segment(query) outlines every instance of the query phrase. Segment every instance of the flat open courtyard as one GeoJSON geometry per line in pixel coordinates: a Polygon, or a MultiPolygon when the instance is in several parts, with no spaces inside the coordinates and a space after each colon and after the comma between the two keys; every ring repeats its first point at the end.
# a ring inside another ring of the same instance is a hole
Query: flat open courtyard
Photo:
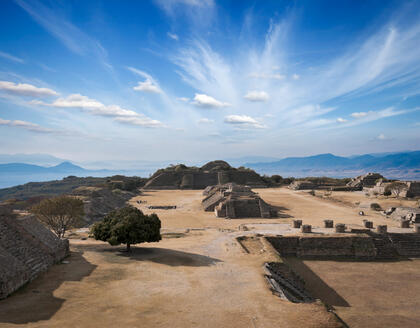
{"type": "MultiPolygon", "coordinates": [[[[295,304],[281,299],[271,293],[264,279],[262,266],[265,261],[276,260],[273,254],[261,251],[247,254],[234,238],[244,233],[252,234],[254,230],[242,231],[239,226],[266,223],[282,229],[294,218],[302,219],[306,223],[321,227],[325,218],[360,227],[363,219],[357,214],[360,209],[347,203],[315,197],[306,193],[280,188],[278,189],[255,189],[265,201],[280,208],[280,217],[275,219],[242,219],[228,220],[216,218],[212,212],[204,212],[200,206],[202,190],[175,190],[145,191],[143,195],[133,198],[130,202],[147,213],[156,212],[162,221],[163,240],[158,243],[136,245],[131,254],[119,252],[125,246],[115,247],[91,239],[83,240],[87,232],[75,231],[70,240],[72,255],[66,260],[70,263],[56,265],[7,299],[0,302],[0,327],[26,326],[31,327],[253,327],[343,327],[342,323],[320,302],[308,304],[295,304]],[[174,210],[148,210],[149,205],[177,205],[174,210]]],[[[292,265],[307,281],[307,287],[313,294],[334,307],[338,315],[351,327],[418,327],[418,322],[420,261],[372,262],[301,261],[290,259],[292,265]]],[[[388,224],[390,229],[397,229],[397,223],[367,209],[365,217],[377,224],[388,224]]],[[[361,201],[366,196],[360,194],[361,201]]]]}

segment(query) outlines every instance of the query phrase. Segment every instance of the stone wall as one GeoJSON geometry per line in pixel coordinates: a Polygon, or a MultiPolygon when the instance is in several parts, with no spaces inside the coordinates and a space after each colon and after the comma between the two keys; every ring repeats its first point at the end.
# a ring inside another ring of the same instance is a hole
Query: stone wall
{"type": "Polygon", "coordinates": [[[37,277],[40,273],[48,269],[48,267],[57,262],[68,255],[69,249],[68,240],[60,240],[49,230],[40,223],[32,216],[18,219],[11,216],[3,215],[0,220],[0,299],[4,298],[23,285],[37,277]]]}
{"type": "Polygon", "coordinates": [[[371,259],[375,257],[376,253],[375,247],[370,237],[366,236],[336,237],[335,236],[323,236],[310,237],[298,236],[265,237],[273,246],[277,250],[281,256],[294,256],[302,258],[326,259],[333,258],[371,259]]]}

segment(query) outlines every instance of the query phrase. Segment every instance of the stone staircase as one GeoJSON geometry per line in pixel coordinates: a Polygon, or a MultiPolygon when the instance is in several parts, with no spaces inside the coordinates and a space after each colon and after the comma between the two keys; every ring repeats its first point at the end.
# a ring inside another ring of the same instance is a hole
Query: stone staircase
{"type": "Polygon", "coordinates": [[[265,276],[273,292],[274,293],[284,299],[286,299],[294,303],[310,303],[316,300],[307,292],[305,288],[304,281],[294,272],[286,265],[282,263],[272,262],[268,262],[270,263],[265,263],[264,267],[266,274],[265,276]]]}
{"type": "Polygon", "coordinates": [[[387,235],[372,235],[372,241],[376,250],[376,254],[375,259],[382,260],[392,260],[398,258],[398,254],[394,246],[391,241],[387,235]]]}
{"type": "Polygon", "coordinates": [[[37,276],[41,272],[47,269],[54,261],[50,254],[39,244],[36,239],[19,226],[17,222],[12,222],[16,219],[4,219],[2,217],[0,224],[0,243],[5,250],[12,256],[20,261],[28,272],[31,280],[37,276]]]}
{"type": "Polygon", "coordinates": [[[405,257],[420,257],[420,234],[408,233],[389,233],[389,237],[399,255],[405,257]]]}

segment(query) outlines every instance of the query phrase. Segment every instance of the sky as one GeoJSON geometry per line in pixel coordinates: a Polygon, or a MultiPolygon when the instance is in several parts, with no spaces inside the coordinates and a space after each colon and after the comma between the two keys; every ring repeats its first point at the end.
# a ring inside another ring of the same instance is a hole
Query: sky
{"type": "Polygon", "coordinates": [[[0,7],[0,154],[44,153],[79,162],[118,160],[172,160],[198,161],[249,156],[287,157],[331,153],[344,156],[356,154],[420,149],[420,1],[346,1],[280,1],[152,0],[148,1],[2,0],[0,7]]]}

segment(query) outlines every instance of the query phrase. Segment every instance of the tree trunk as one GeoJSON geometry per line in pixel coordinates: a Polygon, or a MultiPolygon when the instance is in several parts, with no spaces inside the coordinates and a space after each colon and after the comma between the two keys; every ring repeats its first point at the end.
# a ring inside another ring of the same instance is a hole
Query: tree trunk
{"type": "Polygon", "coordinates": [[[127,252],[131,252],[130,244],[128,243],[127,242],[127,246],[126,250],[127,252]]]}

